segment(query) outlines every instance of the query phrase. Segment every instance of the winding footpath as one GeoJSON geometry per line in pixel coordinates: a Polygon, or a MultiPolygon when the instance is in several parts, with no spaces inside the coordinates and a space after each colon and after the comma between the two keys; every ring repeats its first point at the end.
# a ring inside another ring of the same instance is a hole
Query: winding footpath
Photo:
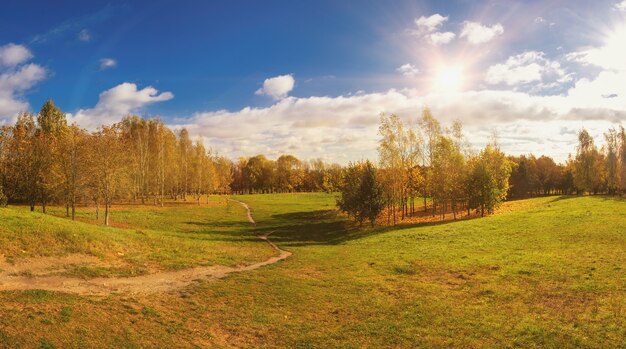
{"type": "MultiPolygon", "coordinates": [[[[276,251],[276,255],[266,260],[249,265],[232,267],[216,265],[191,268],[177,271],[163,272],[132,277],[95,278],[86,280],[61,276],[47,276],[23,275],[31,264],[20,267],[11,266],[4,263],[0,265],[0,290],[31,290],[36,289],[72,293],[83,295],[108,295],[113,293],[130,294],[144,294],[165,292],[182,288],[197,280],[208,279],[221,279],[232,273],[244,272],[253,270],[276,263],[289,257],[292,253],[281,249],[268,239],[268,234],[256,236],[261,240],[266,242],[276,251]]],[[[248,205],[240,201],[228,199],[241,205],[246,209],[248,221],[252,224],[256,224],[252,216],[251,211],[248,205]]],[[[71,263],[73,259],[84,258],[90,258],[85,256],[67,256],[66,259],[71,263]]],[[[39,264],[45,265],[50,263],[42,259],[39,264]]]]}

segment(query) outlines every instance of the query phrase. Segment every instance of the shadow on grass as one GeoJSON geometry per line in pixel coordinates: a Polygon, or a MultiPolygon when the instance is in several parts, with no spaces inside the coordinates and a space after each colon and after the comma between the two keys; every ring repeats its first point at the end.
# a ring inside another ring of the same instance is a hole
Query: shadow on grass
{"type": "Polygon", "coordinates": [[[452,223],[456,221],[423,222],[390,226],[379,226],[371,227],[365,224],[361,227],[352,221],[338,214],[337,210],[318,210],[320,211],[298,212],[272,215],[271,219],[258,225],[256,230],[260,234],[272,233],[272,241],[287,246],[326,245],[334,245],[371,236],[386,233],[391,231],[408,229],[417,227],[436,226],[452,223]]]}
{"type": "Polygon", "coordinates": [[[573,199],[578,198],[587,197],[591,198],[600,199],[604,201],[626,202],[626,198],[618,195],[610,196],[612,195],[563,195],[556,197],[552,200],[550,200],[550,203],[558,202],[560,201],[573,199]]]}

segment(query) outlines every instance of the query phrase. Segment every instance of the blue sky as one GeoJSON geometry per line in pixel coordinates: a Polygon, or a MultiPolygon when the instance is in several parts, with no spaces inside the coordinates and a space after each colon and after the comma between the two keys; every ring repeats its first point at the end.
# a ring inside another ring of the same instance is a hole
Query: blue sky
{"type": "Polygon", "coordinates": [[[161,117],[174,127],[186,126],[215,150],[232,157],[264,153],[273,156],[286,151],[305,158],[319,157],[340,162],[375,156],[377,119],[380,112],[397,113],[408,122],[414,122],[425,104],[445,123],[459,118],[466,127],[469,142],[478,148],[497,130],[505,150],[511,153],[546,153],[562,161],[574,148],[576,130],[587,126],[599,139],[608,126],[626,120],[626,62],[626,54],[618,43],[626,37],[626,1],[465,1],[172,1],[84,2],[4,1],[0,6],[0,123],[11,123],[20,110],[36,111],[49,96],[77,123],[89,129],[116,121],[128,113],[161,117]]]}

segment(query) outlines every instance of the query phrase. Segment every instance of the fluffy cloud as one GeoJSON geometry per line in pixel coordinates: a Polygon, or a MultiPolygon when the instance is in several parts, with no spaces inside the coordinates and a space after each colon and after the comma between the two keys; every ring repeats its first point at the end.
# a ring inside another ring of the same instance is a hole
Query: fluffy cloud
{"type": "Polygon", "coordinates": [[[82,29],[78,34],[78,40],[85,42],[88,42],[92,40],[91,33],[86,29],[82,29]]]}
{"type": "Polygon", "coordinates": [[[125,82],[101,93],[98,102],[94,108],[80,110],[73,115],[68,115],[70,120],[77,123],[81,126],[89,129],[93,129],[104,124],[108,124],[119,121],[123,117],[131,113],[136,113],[144,107],[157,102],[167,101],[174,97],[171,92],[164,92],[160,93],[154,88],[149,86],[142,89],[138,89],[136,84],[125,82]]]}
{"type": "Polygon", "coordinates": [[[430,41],[433,45],[438,45],[447,44],[451,42],[456,36],[457,35],[451,32],[435,32],[430,34],[429,33],[428,37],[430,41]]]}
{"type": "Polygon", "coordinates": [[[25,46],[10,44],[4,46],[0,46],[0,124],[11,121],[19,111],[28,111],[29,105],[23,98],[23,94],[29,89],[39,82],[45,79],[47,75],[46,69],[36,64],[26,62],[34,56],[25,46]]]}
{"type": "Polygon", "coordinates": [[[564,95],[546,96],[535,95],[525,92],[485,90],[423,95],[419,89],[391,90],[384,92],[331,97],[285,98],[266,108],[246,108],[236,111],[221,110],[194,114],[191,118],[175,120],[173,126],[188,128],[192,134],[203,136],[208,145],[233,158],[261,153],[274,157],[282,153],[291,153],[303,158],[323,157],[327,160],[344,163],[356,159],[376,156],[378,116],[381,112],[397,114],[408,122],[415,122],[424,105],[428,105],[436,117],[446,124],[458,118],[465,124],[475,147],[484,145],[495,127],[498,131],[505,151],[516,154],[529,152],[547,153],[562,161],[573,151],[576,140],[575,132],[583,126],[597,131],[599,136],[611,123],[626,119],[626,86],[615,89],[607,88],[626,76],[607,76],[592,80],[579,82],[564,95]],[[600,94],[617,94],[615,98],[603,98],[600,94]],[[588,94],[597,97],[580,99],[588,94]],[[607,87],[596,91],[601,86],[607,87]]]}
{"type": "Polygon", "coordinates": [[[0,68],[5,67],[13,67],[29,60],[33,57],[32,53],[25,47],[21,45],[18,45],[11,43],[0,47],[0,68]]]}
{"type": "Polygon", "coordinates": [[[626,11],[626,0],[620,2],[615,4],[615,8],[620,11],[626,11]]]}
{"type": "Polygon", "coordinates": [[[435,14],[428,17],[422,16],[414,20],[418,30],[409,30],[410,33],[425,40],[434,45],[440,45],[449,43],[457,36],[452,32],[444,32],[436,31],[448,20],[448,16],[445,17],[439,14],[435,14]]]}
{"type": "Polygon", "coordinates": [[[267,95],[271,97],[276,100],[279,100],[287,97],[288,93],[293,90],[295,84],[295,80],[291,74],[282,75],[270,78],[264,80],[263,87],[254,92],[258,95],[267,95]]]}
{"type": "Polygon", "coordinates": [[[559,62],[547,59],[543,52],[533,51],[528,51],[521,54],[509,57],[505,63],[492,65],[488,69],[484,80],[489,84],[495,85],[500,84],[511,86],[536,82],[545,82],[542,86],[549,87],[554,86],[549,82],[564,83],[571,80],[571,76],[566,74],[565,70],[561,66],[559,62]]]}
{"type": "Polygon", "coordinates": [[[415,77],[419,72],[419,71],[413,64],[407,63],[397,68],[396,71],[407,77],[415,77]]]}
{"type": "Polygon", "coordinates": [[[442,24],[448,20],[447,16],[445,17],[439,14],[435,14],[427,17],[422,16],[414,20],[418,28],[426,32],[432,32],[439,28],[442,24]]]}
{"type": "Polygon", "coordinates": [[[100,69],[101,71],[107,69],[114,68],[117,66],[117,62],[115,59],[109,58],[104,58],[100,59],[100,69]]]}
{"type": "Polygon", "coordinates": [[[492,26],[487,26],[477,22],[465,21],[463,24],[460,35],[461,38],[465,38],[472,44],[480,44],[488,42],[500,35],[503,34],[504,30],[503,26],[500,24],[496,24],[492,26]]]}

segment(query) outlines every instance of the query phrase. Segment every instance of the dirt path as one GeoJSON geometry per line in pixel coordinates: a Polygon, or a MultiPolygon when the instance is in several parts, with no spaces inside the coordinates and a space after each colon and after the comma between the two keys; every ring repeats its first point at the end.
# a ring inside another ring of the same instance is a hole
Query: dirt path
{"type": "MultiPolygon", "coordinates": [[[[78,261],[85,262],[90,257],[73,255],[65,257],[53,258],[41,258],[18,265],[11,265],[5,262],[3,256],[0,255],[0,290],[27,290],[38,289],[88,295],[107,295],[112,293],[135,294],[142,294],[164,292],[182,288],[197,280],[206,279],[221,279],[232,273],[249,271],[273,264],[289,257],[292,253],[283,250],[269,240],[268,234],[257,237],[266,242],[276,251],[277,255],[264,261],[244,266],[231,267],[218,265],[192,268],[183,270],[157,273],[133,277],[92,278],[88,280],[59,276],[40,276],[35,272],[30,272],[34,266],[45,266],[47,271],[62,270],[63,265],[78,261]]],[[[252,224],[256,224],[246,203],[230,199],[246,208],[248,221],[252,224]]]]}

